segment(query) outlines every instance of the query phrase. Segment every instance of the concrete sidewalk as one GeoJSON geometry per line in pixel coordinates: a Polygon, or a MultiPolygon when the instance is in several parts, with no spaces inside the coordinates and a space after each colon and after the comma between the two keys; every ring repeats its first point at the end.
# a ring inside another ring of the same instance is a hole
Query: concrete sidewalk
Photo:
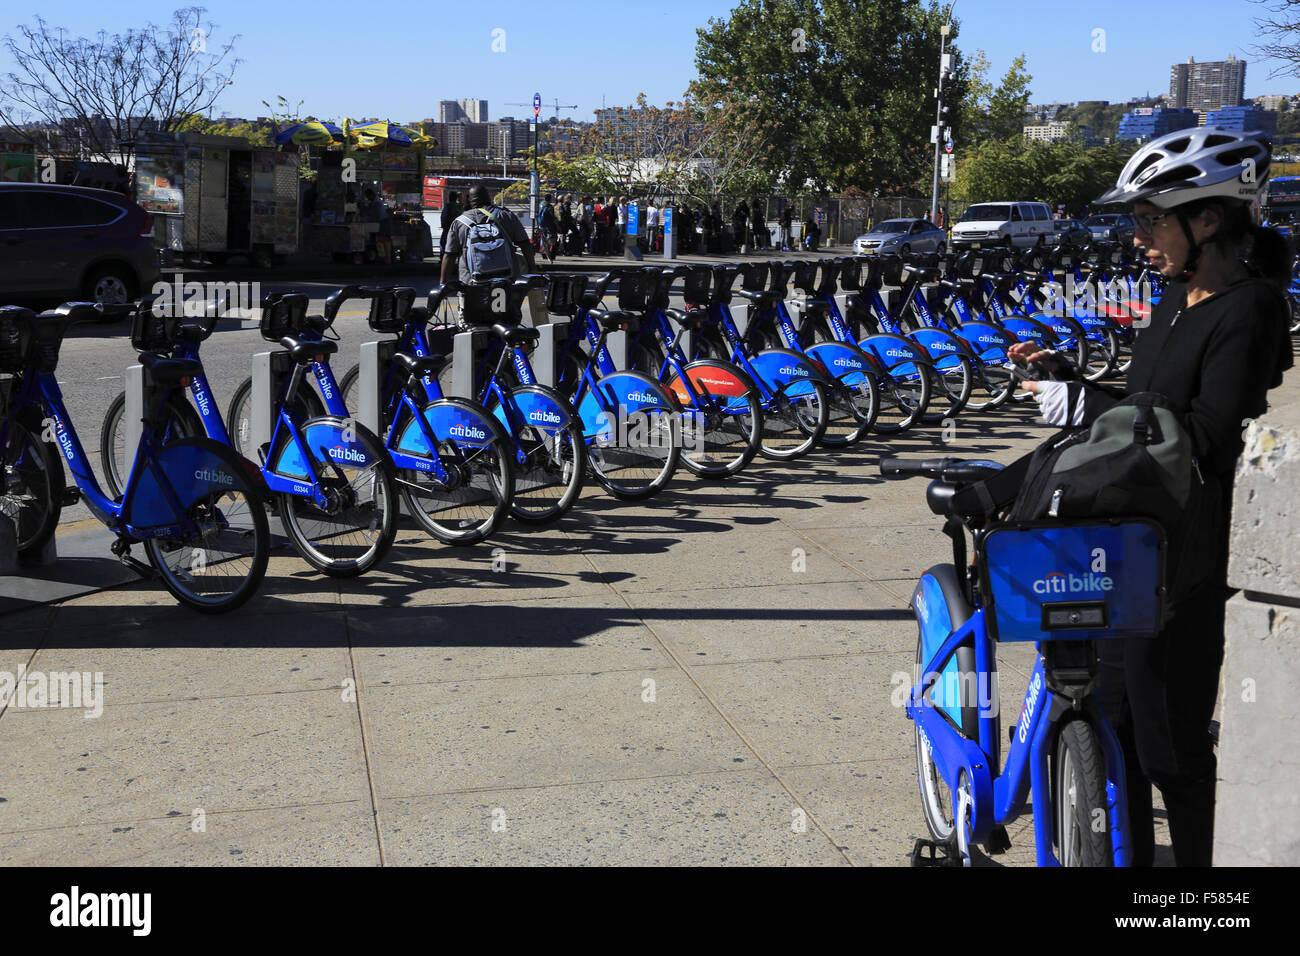
{"type": "MultiPolygon", "coordinates": [[[[384,566],[362,579],[343,582],[317,575],[290,552],[275,556],[259,595],[238,613],[213,619],[185,612],[161,589],[135,584],[1,617],[0,671],[103,673],[103,715],[89,720],[84,709],[9,706],[0,715],[0,856],[9,864],[905,864],[914,839],[926,835],[919,803],[911,726],[897,703],[913,665],[917,629],[906,602],[922,569],[951,555],[924,502],[924,481],[883,481],[875,468],[880,455],[1016,457],[1046,436],[1030,404],[959,418],[955,441],[943,444],[936,428],[782,464],[759,460],[731,483],[703,483],[682,470],[664,495],[640,505],[623,504],[590,487],[567,519],[542,530],[510,524],[496,541],[467,550],[445,548],[407,527],[384,566]]],[[[1012,714],[1027,684],[1033,647],[1002,647],[1000,699],[1012,714]]],[[[1027,815],[1010,829],[1013,848],[995,864],[1032,865],[1032,821],[1027,815]]]]}

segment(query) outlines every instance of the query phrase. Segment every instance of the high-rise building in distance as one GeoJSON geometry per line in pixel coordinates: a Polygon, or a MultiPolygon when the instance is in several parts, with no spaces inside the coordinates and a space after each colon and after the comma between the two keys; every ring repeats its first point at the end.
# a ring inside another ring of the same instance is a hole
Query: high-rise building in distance
{"type": "Polygon", "coordinates": [[[1178,109],[1190,108],[1202,112],[1237,106],[1241,103],[1244,93],[1246,63],[1230,54],[1227,60],[1201,63],[1197,63],[1190,56],[1186,63],[1175,64],[1171,67],[1170,80],[1170,91],[1171,107],[1178,109]]]}

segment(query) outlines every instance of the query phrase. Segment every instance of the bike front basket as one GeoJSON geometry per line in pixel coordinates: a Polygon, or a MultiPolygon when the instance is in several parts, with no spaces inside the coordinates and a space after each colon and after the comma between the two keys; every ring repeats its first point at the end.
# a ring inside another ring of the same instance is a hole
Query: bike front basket
{"type": "Polygon", "coordinates": [[[27,358],[34,315],[30,310],[17,306],[0,306],[0,373],[18,373],[23,371],[27,358]]]}
{"type": "Polygon", "coordinates": [[[987,630],[992,638],[1001,642],[1154,637],[1162,627],[1164,612],[1165,534],[1159,525],[1143,517],[1092,520],[1019,522],[992,526],[981,536],[976,553],[987,630]]]}
{"type": "Polygon", "coordinates": [[[383,290],[373,295],[370,301],[370,309],[367,322],[373,331],[384,333],[397,333],[403,330],[416,296],[415,289],[410,287],[396,287],[383,290]]]}
{"type": "Polygon", "coordinates": [[[262,313],[259,325],[260,334],[265,340],[278,343],[283,337],[298,334],[304,327],[309,301],[308,296],[302,293],[272,294],[264,299],[262,305],[262,313]]]}

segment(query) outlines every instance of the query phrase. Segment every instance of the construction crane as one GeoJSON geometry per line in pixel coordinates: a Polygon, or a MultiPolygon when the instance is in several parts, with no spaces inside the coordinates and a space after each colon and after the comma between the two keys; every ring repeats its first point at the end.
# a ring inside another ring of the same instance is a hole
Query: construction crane
{"type": "MultiPolygon", "coordinates": [[[[561,106],[558,102],[558,98],[555,98],[553,106],[556,120],[559,116],[560,109],[573,110],[579,109],[578,105],[569,105],[561,106]]],[[[503,103],[503,105],[514,105],[532,108],[533,104],[531,101],[526,103],[512,102],[503,103]]]]}

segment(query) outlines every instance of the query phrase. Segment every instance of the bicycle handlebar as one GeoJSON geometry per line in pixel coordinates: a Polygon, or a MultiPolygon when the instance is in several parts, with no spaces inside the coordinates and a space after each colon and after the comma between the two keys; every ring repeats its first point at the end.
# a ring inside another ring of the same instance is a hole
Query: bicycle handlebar
{"type": "Polygon", "coordinates": [[[953,458],[917,459],[884,458],[879,463],[880,473],[887,477],[897,476],[902,477],[923,476],[955,484],[968,483],[984,479],[1001,470],[1005,466],[990,460],[969,460],[953,458]]]}

